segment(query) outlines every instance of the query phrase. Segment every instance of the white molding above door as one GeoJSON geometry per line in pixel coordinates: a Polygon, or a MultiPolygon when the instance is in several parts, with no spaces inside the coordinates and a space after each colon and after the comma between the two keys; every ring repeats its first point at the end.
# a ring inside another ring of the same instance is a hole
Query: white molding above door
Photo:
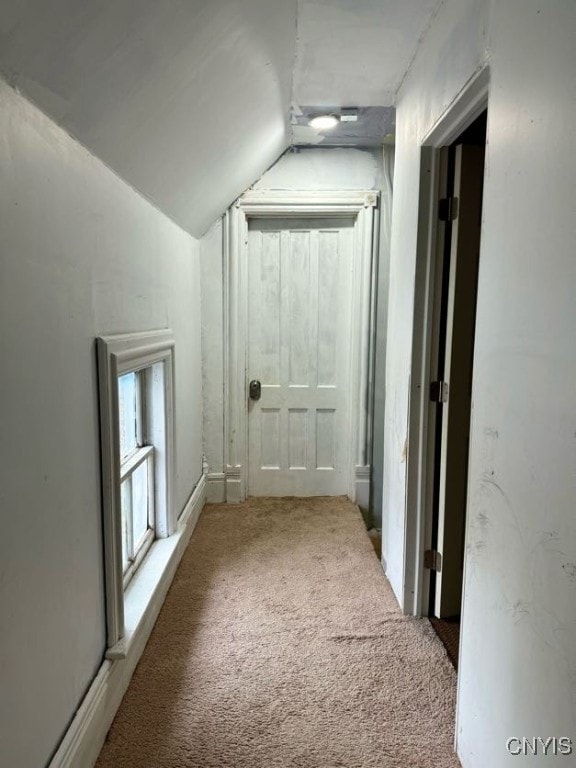
{"type": "Polygon", "coordinates": [[[363,505],[368,503],[366,490],[369,485],[371,453],[370,429],[372,405],[370,375],[372,368],[369,358],[373,348],[374,323],[371,305],[373,241],[375,220],[374,211],[378,201],[378,191],[319,192],[249,191],[237,200],[225,218],[224,276],[225,380],[224,392],[225,492],[227,503],[238,503],[246,499],[248,475],[247,362],[248,334],[248,222],[249,218],[290,217],[354,218],[353,317],[351,379],[351,426],[350,439],[353,461],[349,469],[349,497],[363,505]]]}

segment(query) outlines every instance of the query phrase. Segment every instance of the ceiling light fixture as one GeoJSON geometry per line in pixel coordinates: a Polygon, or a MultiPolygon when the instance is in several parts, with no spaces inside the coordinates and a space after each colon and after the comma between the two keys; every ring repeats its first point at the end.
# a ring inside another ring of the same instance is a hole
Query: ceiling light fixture
{"type": "Polygon", "coordinates": [[[340,120],[338,116],[333,114],[324,114],[320,115],[317,115],[311,119],[310,118],[309,125],[318,130],[327,130],[335,128],[339,124],[340,120]]]}

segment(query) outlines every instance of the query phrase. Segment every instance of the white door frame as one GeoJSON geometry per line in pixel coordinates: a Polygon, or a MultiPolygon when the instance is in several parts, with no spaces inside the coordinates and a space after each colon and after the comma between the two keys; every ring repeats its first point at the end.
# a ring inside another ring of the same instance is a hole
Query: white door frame
{"type": "Polygon", "coordinates": [[[406,498],[403,606],[406,614],[417,616],[428,615],[429,573],[424,567],[424,552],[431,547],[432,529],[432,497],[434,477],[434,408],[430,408],[429,389],[431,374],[433,300],[435,288],[437,255],[442,235],[437,226],[440,182],[440,150],[454,141],[488,106],[489,70],[487,65],[469,81],[455,100],[422,141],[413,325],[412,355],[409,400],[408,451],[406,486],[406,498]]]}
{"type": "Polygon", "coordinates": [[[227,214],[225,225],[224,266],[224,325],[226,337],[224,347],[224,433],[226,502],[238,503],[246,499],[248,484],[247,354],[248,350],[248,222],[250,218],[354,218],[352,311],[351,394],[350,444],[352,448],[349,487],[350,498],[361,506],[368,507],[369,498],[372,439],[371,431],[372,405],[371,356],[373,352],[374,320],[372,293],[372,263],[374,232],[376,224],[374,213],[378,199],[378,191],[319,192],[249,191],[239,198],[227,214]]]}

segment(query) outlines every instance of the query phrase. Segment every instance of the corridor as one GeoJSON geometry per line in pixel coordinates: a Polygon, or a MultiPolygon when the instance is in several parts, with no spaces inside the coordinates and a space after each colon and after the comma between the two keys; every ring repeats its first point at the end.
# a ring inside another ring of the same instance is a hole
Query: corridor
{"type": "Polygon", "coordinates": [[[527,758],[573,768],[576,751],[576,300],[576,151],[576,1],[558,0],[6,0],[0,25],[0,356],[2,360],[0,496],[0,763],[4,768],[148,768],[457,768],[507,768],[527,758]],[[350,497],[381,538],[376,558],[360,517],[348,503],[251,501],[245,499],[319,494],[350,497]],[[457,676],[427,618],[438,617],[457,645],[457,676]]]}
{"type": "Polygon", "coordinates": [[[157,623],[101,753],[97,768],[333,768],[456,768],[460,765],[453,752],[455,673],[427,620],[402,616],[370,543],[358,508],[343,497],[311,499],[252,499],[241,505],[207,505],[201,515],[157,623]]]}

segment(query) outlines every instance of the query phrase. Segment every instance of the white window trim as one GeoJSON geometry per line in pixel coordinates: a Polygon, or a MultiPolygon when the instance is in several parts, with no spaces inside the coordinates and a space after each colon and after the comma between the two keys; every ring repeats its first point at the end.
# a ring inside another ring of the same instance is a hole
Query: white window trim
{"type": "MultiPolygon", "coordinates": [[[[145,445],[137,449],[129,458],[120,463],[120,484],[132,476],[136,469],[145,464],[147,468],[148,498],[148,529],[135,548],[134,556],[130,561],[123,575],[124,590],[139,567],[157,536],[157,532],[155,504],[155,483],[154,479],[155,465],[154,449],[153,445],[145,445]]],[[[133,531],[131,537],[134,545],[133,531]]]]}
{"type": "MultiPolygon", "coordinates": [[[[97,341],[100,406],[104,545],[107,631],[107,645],[112,650],[125,635],[125,598],[122,562],[122,535],[121,531],[118,378],[122,374],[151,367],[159,363],[163,363],[163,408],[156,408],[160,418],[153,428],[160,436],[153,443],[161,452],[164,469],[162,481],[156,484],[156,536],[167,537],[177,530],[177,521],[173,501],[174,434],[174,338],[170,329],[148,332],[99,337],[97,341]]],[[[155,547],[153,543],[147,556],[152,557],[155,547]]]]}

